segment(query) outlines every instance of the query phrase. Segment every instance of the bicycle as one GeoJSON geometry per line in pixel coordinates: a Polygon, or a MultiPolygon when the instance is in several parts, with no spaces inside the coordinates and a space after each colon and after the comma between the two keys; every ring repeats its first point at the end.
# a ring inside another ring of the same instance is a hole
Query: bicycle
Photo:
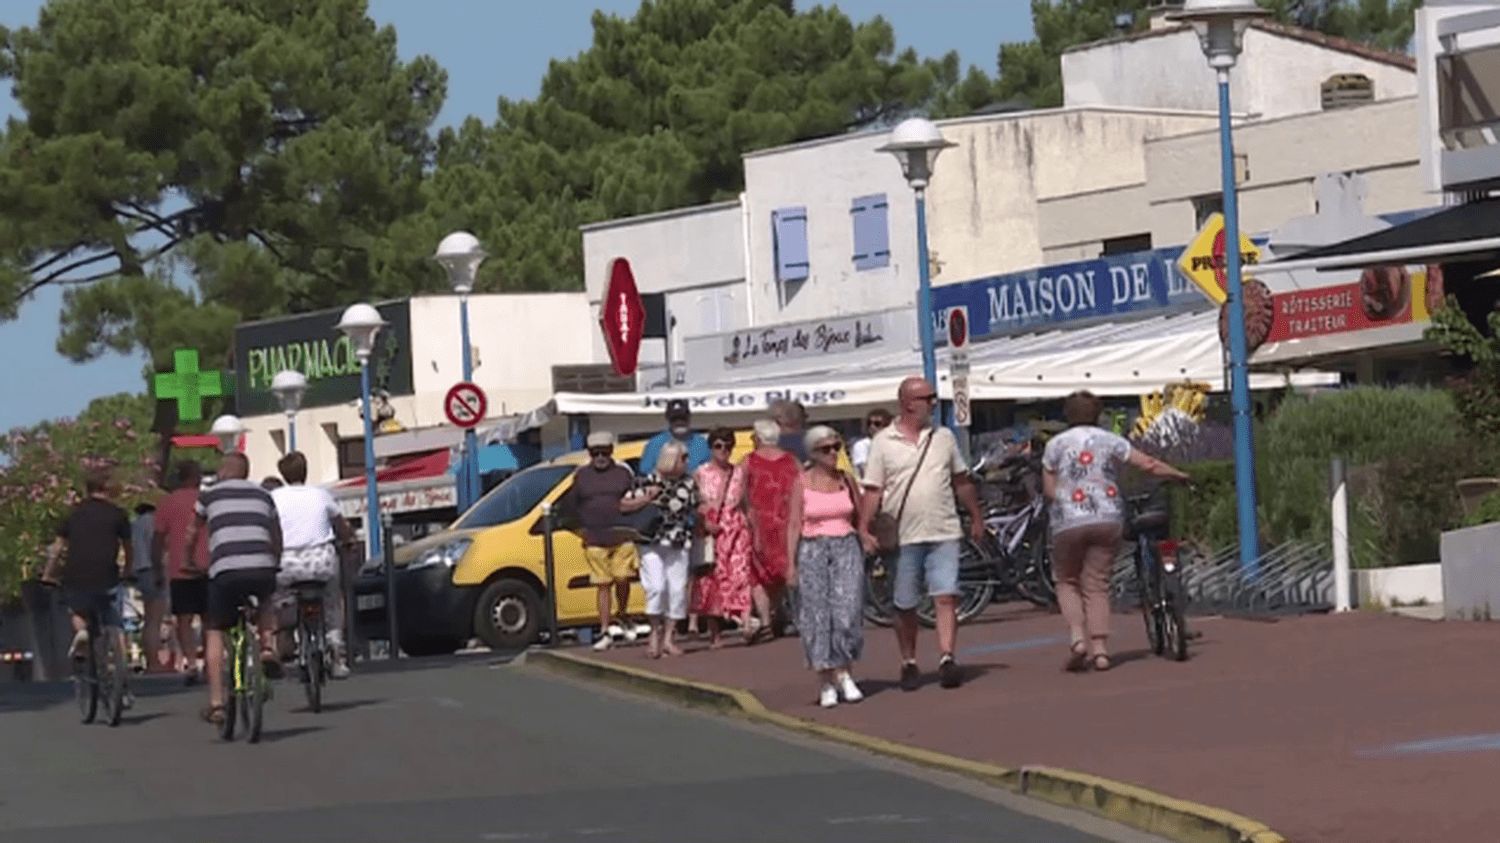
{"type": "Polygon", "coordinates": [[[271,687],[262,667],[259,656],[259,642],[255,631],[259,610],[257,598],[251,597],[240,607],[236,624],[225,632],[228,661],[225,667],[229,672],[222,721],[219,728],[222,740],[233,741],[235,734],[237,712],[242,719],[247,743],[258,743],[262,730],[264,705],[271,695],[271,687]]]}
{"type": "Polygon", "coordinates": [[[1185,619],[1187,596],[1181,577],[1178,555],[1178,542],[1168,537],[1169,514],[1164,508],[1150,506],[1155,493],[1144,493],[1127,498],[1127,535],[1133,546],[1134,567],[1142,613],[1152,653],[1179,661],[1187,660],[1189,635],[1185,619]]]}
{"type": "MultiPolygon", "coordinates": [[[[126,678],[128,671],[125,654],[120,646],[121,631],[119,627],[101,625],[99,607],[93,604],[75,610],[85,617],[88,645],[84,654],[73,659],[73,680],[82,723],[87,724],[96,721],[102,702],[104,721],[110,727],[119,726],[124,708],[126,678]]],[[[111,596],[101,599],[115,599],[111,596]]]]}
{"type": "Polygon", "coordinates": [[[326,583],[314,580],[294,583],[292,587],[295,597],[297,620],[297,663],[310,711],[317,713],[321,711],[321,695],[332,667],[332,654],[328,646],[323,596],[326,583]]]}

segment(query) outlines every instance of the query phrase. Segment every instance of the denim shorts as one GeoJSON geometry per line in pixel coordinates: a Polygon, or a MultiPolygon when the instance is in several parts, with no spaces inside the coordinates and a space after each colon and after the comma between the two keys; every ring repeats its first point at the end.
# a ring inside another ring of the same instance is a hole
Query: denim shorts
{"type": "Polygon", "coordinates": [[[82,617],[91,609],[98,614],[100,627],[105,628],[119,628],[123,626],[121,607],[123,594],[123,589],[115,587],[105,591],[66,589],[63,594],[63,601],[73,613],[82,617]]]}
{"type": "Polygon", "coordinates": [[[922,600],[921,584],[925,579],[928,596],[955,595],[959,593],[958,580],[960,556],[960,544],[958,540],[902,544],[896,566],[893,603],[898,610],[907,611],[915,609],[922,600]]]}

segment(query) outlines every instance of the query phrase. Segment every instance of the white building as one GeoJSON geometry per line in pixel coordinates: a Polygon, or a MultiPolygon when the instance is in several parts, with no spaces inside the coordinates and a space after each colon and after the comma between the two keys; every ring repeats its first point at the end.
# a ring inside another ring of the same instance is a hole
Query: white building
{"type": "MultiPolygon", "coordinates": [[[[297,449],[308,455],[311,483],[328,483],[363,472],[363,425],[359,405],[359,368],[335,326],[342,311],[330,310],[242,325],[236,329],[236,401],[246,428],[245,449],[255,477],[275,474],[275,463],[287,451],[286,421],[269,389],[270,377],[283,368],[297,368],[309,378],[309,391],[297,417],[297,449]]],[[[526,412],[548,401],[553,393],[552,365],[598,362],[590,332],[580,329],[591,320],[587,298],[579,293],[471,295],[469,305],[475,381],[487,394],[489,420],[526,412]]],[[[374,388],[387,396],[391,414],[376,441],[378,459],[450,448],[462,439],[461,431],[446,421],[442,401],[448,389],[462,379],[458,297],[426,296],[378,305],[389,324],[382,332],[372,359],[374,388]]]]}

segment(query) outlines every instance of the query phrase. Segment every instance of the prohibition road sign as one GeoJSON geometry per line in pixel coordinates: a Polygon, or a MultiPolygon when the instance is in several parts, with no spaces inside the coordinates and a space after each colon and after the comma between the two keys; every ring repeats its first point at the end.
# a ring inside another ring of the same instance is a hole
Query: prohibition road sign
{"type": "Polygon", "coordinates": [[[485,417],[487,402],[485,394],[476,384],[469,382],[459,382],[449,389],[444,400],[444,409],[447,419],[455,426],[466,429],[474,427],[485,417]]]}

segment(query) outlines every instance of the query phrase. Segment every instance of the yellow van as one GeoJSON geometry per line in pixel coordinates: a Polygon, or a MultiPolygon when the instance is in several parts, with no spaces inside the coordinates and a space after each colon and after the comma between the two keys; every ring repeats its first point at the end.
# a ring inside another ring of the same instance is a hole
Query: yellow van
{"type": "MultiPolygon", "coordinates": [[[[542,505],[554,503],[571,488],[574,472],[587,462],[587,453],[580,450],[525,469],[500,483],[445,530],[395,550],[398,633],[402,650],[413,655],[453,652],[474,636],[494,649],[515,649],[531,644],[546,624],[544,548],[542,505]]],[[[553,535],[559,628],[594,625],[598,620],[595,588],[590,585],[580,536],[560,529],[553,535]]],[[[647,443],[642,440],[620,443],[615,450],[615,458],[635,469],[647,443]]],[[[752,434],[738,431],[733,459],[737,462],[751,451],[752,434]]],[[[358,608],[363,612],[383,600],[361,587],[358,608]]],[[[640,615],[645,610],[642,591],[632,588],[630,613],[640,615]]]]}

